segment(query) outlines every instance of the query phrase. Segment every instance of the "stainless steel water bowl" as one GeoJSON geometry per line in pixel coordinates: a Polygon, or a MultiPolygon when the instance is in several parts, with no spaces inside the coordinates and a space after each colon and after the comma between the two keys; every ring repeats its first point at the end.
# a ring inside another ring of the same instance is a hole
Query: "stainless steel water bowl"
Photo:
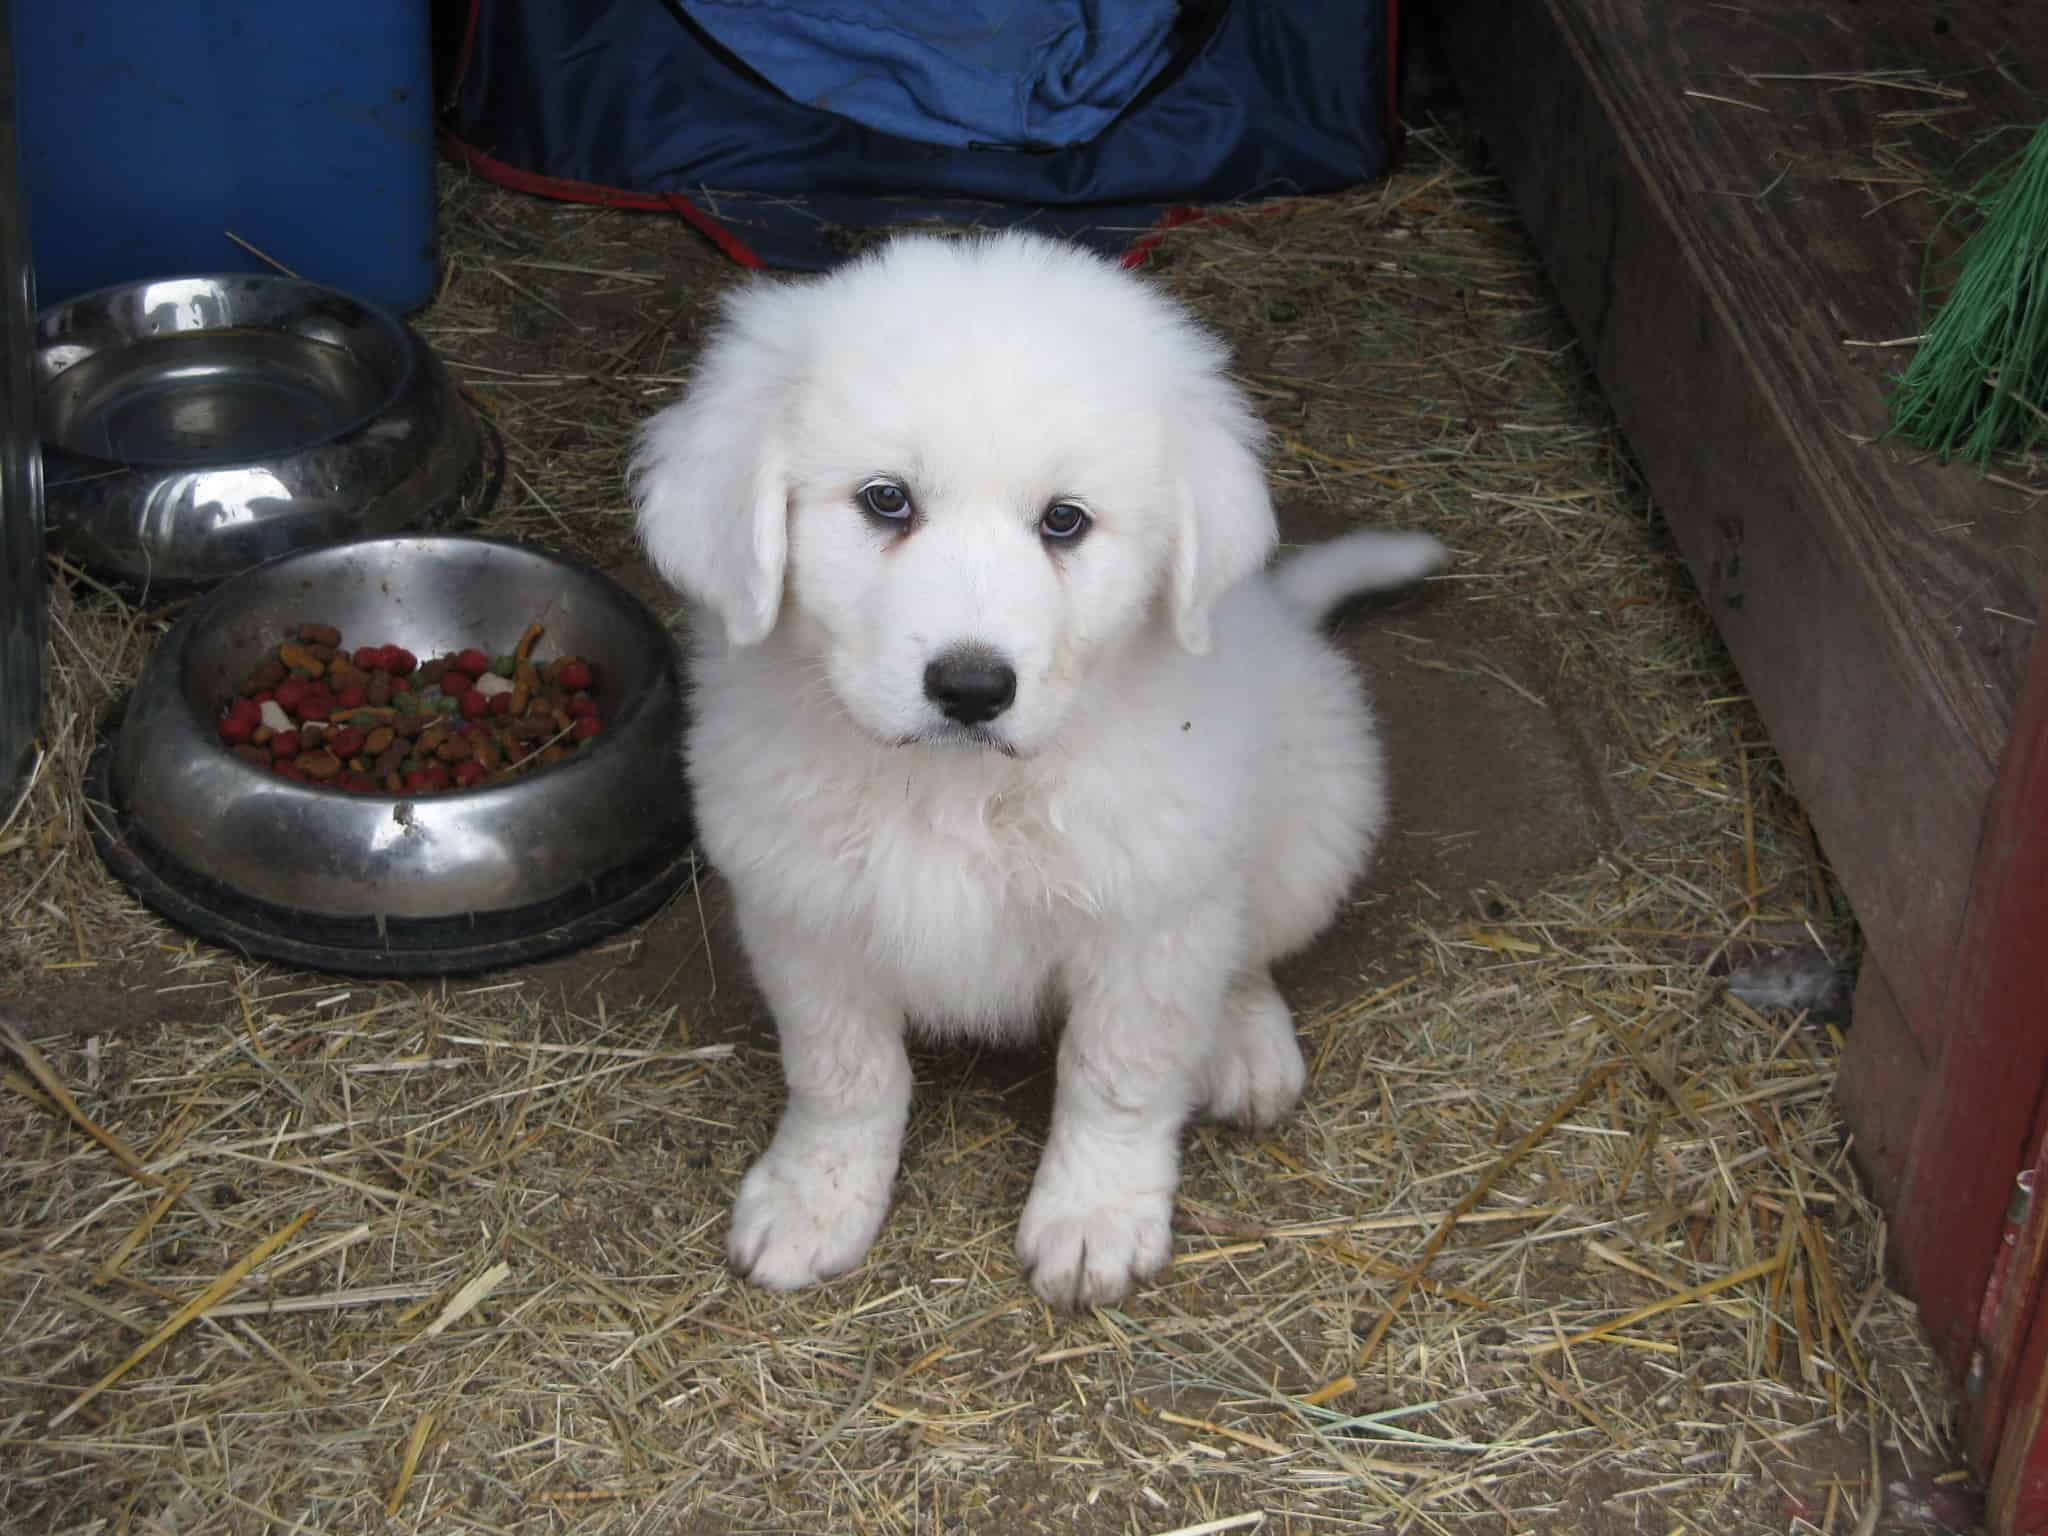
{"type": "Polygon", "coordinates": [[[138,282],[89,294],[44,311],[36,328],[35,357],[52,543],[83,563],[136,585],[207,585],[283,552],[351,537],[441,526],[486,501],[497,471],[497,447],[423,339],[400,319],[335,290],[285,277],[239,274],[138,282]]]}
{"type": "Polygon", "coordinates": [[[345,973],[396,974],[482,969],[576,946],[639,918],[670,894],[688,873],[690,828],[681,764],[682,690],[675,644],[646,608],[605,574],[526,547],[491,539],[447,535],[369,539],[282,557],[224,583],[192,605],[161,643],[94,762],[94,795],[102,856],[147,904],[203,936],[258,954],[345,973]],[[395,643],[426,657],[476,645],[496,655],[511,650],[529,622],[546,626],[535,655],[579,654],[593,665],[604,731],[569,759],[506,784],[420,796],[360,795],[279,778],[222,747],[214,723],[245,677],[300,623],[333,624],[349,646],[395,643]]]}

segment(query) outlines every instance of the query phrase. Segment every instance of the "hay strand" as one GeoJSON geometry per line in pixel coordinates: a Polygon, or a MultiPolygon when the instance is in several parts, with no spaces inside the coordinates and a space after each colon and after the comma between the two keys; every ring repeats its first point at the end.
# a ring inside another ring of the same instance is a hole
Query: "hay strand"
{"type": "Polygon", "coordinates": [[[1320,1407],[1357,1388],[1357,1375],[1368,1367],[1401,1307],[1416,1290],[1428,1266],[1460,1222],[1527,1153],[1551,1134],[1565,1118],[1579,1108],[1619,1069],[1611,1064],[1586,1073],[1575,1090],[1490,1167],[1442,1220],[1406,1273],[1361,1347],[1352,1371],[1305,1396],[1303,1402],[1320,1407]]]}
{"type": "Polygon", "coordinates": [[[71,1121],[109,1152],[127,1175],[140,1183],[161,1186],[164,1180],[145,1170],[135,1156],[120,1139],[102,1127],[84,1112],[38,1050],[22,1036],[11,1022],[0,1020],[0,1039],[19,1059],[35,1083],[71,1121]]]}
{"type": "Polygon", "coordinates": [[[1532,1357],[1539,1357],[1607,1337],[1635,1324],[1708,1298],[1773,1272],[1781,1262],[1776,1257],[1758,1261],[1714,1280],[1695,1285],[1631,1311],[1610,1321],[1567,1337],[1530,1346],[1526,1352],[1532,1357]]]}
{"type": "Polygon", "coordinates": [[[492,1294],[512,1273],[511,1264],[501,1261],[474,1276],[453,1295],[435,1318],[418,1336],[421,1341],[434,1338],[466,1316],[492,1294]]]}
{"type": "Polygon", "coordinates": [[[1155,1536],[1218,1536],[1222,1533],[1241,1530],[1255,1530],[1263,1526],[1267,1516],[1265,1511],[1259,1510],[1210,1520],[1191,1525],[1178,1526],[1169,1531],[1158,1532],[1155,1536]]]}
{"type": "Polygon", "coordinates": [[[396,1518],[413,1481],[422,1453],[435,1425],[435,1413],[425,1412],[416,1420],[402,1454],[400,1467],[391,1493],[384,1506],[387,1517],[396,1518]]]}
{"type": "Polygon", "coordinates": [[[56,1428],[121,1379],[196,1319],[200,1318],[312,1218],[314,1211],[306,1210],[285,1227],[265,1239],[177,1311],[126,1358],[49,1419],[50,1428],[56,1428]]]}

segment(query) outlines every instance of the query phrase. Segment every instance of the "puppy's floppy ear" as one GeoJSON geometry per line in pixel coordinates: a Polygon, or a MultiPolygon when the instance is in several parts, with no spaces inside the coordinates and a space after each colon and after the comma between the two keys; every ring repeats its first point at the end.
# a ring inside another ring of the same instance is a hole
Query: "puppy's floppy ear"
{"type": "Polygon", "coordinates": [[[1234,385],[1219,373],[1203,373],[1188,381],[1170,429],[1177,511],[1168,588],[1173,624],[1182,647],[1194,654],[1207,654],[1213,610],[1223,594],[1261,568],[1277,542],[1277,526],[1262,462],[1263,428],[1234,385]]]}
{"type": "Polygon", "coordinates": [[[784,432],[792,385],[781,332],[793,317],[792,289],[764,286],[735,295],[708,341],[686,395],[643,424],[631,459],[630,480],[640,538],[655,566],[671,584],[718,616],[733,647],[757,644],[773,630],[780,609],[787,552],[788,501],[792,490],[784,432]]]}

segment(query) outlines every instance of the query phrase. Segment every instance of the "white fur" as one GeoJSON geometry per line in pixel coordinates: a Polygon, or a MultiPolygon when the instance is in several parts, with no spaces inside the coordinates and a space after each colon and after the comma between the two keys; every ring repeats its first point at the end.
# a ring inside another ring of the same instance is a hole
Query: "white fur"
{"type": "Polygon", "coordinates": [[[803,1286],[858,1264],[885,1218],[911,1095],[904,1027],[1012,1038],[1064,1014],[1053,1122],[1016,1242],[1039,1295],[1066,1306],[1109,1302],[1168,1263],[1180,1130],[1193,1111],[1265,1126],[1293,1107],[1307,1074],[1269,965],[1320,931],[1365,865],[1386,813],[1382,756],[1358,678],[1315,629],[1324,609],[1354,591],[1415,579],[1442,556],[1417,535],[1352,535],[1258,575],[1276,541],[1255,416],[1224,373],[1225,351],[1158,290],[1104,262],[1039,238],[905,239],[820,281],[752,286],[729,301],[686,397],[646,425],[632,467],[641,534],[654,562],[714,623],[696,625],[688,770],[703,849],[733,887],[743,942],[779,1028],[789,1100],[773,1141],[740,1186],[728,1246],[735,1265],[767,1287],[803,1286]],[[924,692],[927,665],[962,644],[997,652],[1015,668],[1015,703],[977,730],[953,727],[924,692]],[[881,475],[902,483],[917,510],[909,532],[877,522],[858,494],[881,475]],[[1084,505],[1094,522],[1070,547],[1041,537],[1040,514],[1061,499],[1084,505]]]}

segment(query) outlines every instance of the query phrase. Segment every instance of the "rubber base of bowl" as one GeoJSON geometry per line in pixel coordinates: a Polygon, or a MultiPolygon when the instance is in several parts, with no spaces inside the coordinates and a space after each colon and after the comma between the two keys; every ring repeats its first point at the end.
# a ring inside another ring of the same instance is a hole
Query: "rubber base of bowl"
{"type": "Polygon", "coordinates": [[[556,956],[610,937],[653,913],[688,882],[698,867],[687,822],[679,822],[644,858],[613,870],[571,893],[526,907],[437,918],[341,918],[292,909],[252,898],[185,866],[149,840],[114,801],[110,779],[113,722],[102,733],[87,769],[87,808],[95,847],[106,866],[143,904],[185,931],[253,958],[281,961],[300,968],[360,977],[395,978],[476,973],[556,956]]]}

